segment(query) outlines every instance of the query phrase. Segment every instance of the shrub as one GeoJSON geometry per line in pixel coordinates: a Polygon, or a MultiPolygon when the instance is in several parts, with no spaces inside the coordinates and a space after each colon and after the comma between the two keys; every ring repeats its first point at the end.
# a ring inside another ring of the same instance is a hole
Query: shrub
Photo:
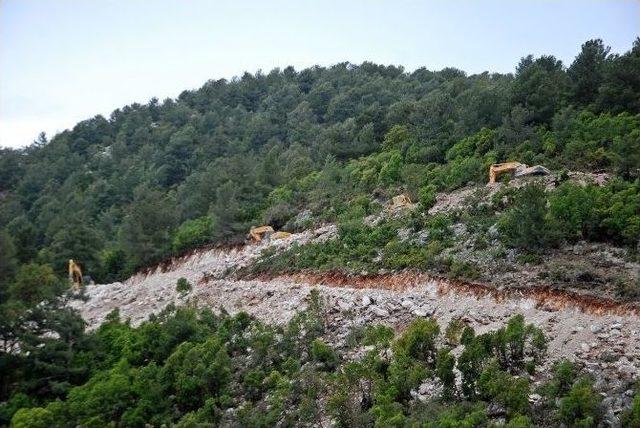
{"type": "Polygon", "coordinates": [[[362,344],[366,346],[373,345],[377,345],[388,346],[394,336],[394,330],[390,327],[383,325],[370,325],[365,327],[363,341],[362,339],[362,344]]]}
{"type": "Polygon", "coordinates": [[[189,249],[195,248],[209,242],[213,239],[214,224],[211,216],[206,216],[191,220],[187,220],[179,226],[174,235],[172,243],[172,248],[175,253],[179,253],[189,249]]]}
{"type": "Polygon", "coordinates": [[[560,400],[559,409],[559,417],[562,422],[570,426],[581,427],[587,427],[596,426],[600,419],[600,407],[601,397],[594,390],[591,381],[583,377],[571,388],[567,396],[560,400]]]}
{"type": "Polygon", "coordinates": [[[33,408],[23,408],[18,410],[14,415],[11,421],[11,426],[17,428],[47,428],[54,426],[55,420],[54,416],[48,409],[37,407],[33,408]]]}
{"type": "Polygon", "coordinates": [[[455,346],[460,343],[461,337],[463,332],[467,326],[465,322],[459,318],[455,318],[450,321],[446,328],[445,333],[445,337],[447,341],[450,345],[455,346]]]}
{"type": "Polygon", "coordinates": [[[630,409],[623,413],[621,420],[622,426],[627,427],[640,427],[640,393],[636,393],[634,398],[630,409]]]}
{"type": "Polygon", "coordinates": [[[315,339],[311,344],[311,354],[314,360],[323,364],[326,369],[332,369],[336,367],[338,362],[338,357],[336,353],[330,346],[325,343],[320,339],[315,339]]]}
{"type": "Polygon", "coordinates": [[[564,183],[549,195],[549,216],[565,239],[572,240],[594,237],[598,226],[599,220],[597,209],[599,205],[601,191],[595,186],[581,186],[570,183],[564,183]]]}
{"type": "Polygon", "coordinates": [[[545,249],[557,241],[557,234],[547,220],[546,196],[544,188],[538,184],[527,184],[516,193],[510,208],[498,221],[498,229],[507,245],[529,251],[535,252],[545,249]]]}
{"type": "Polygon", "coordinates": [[[493,348],[494,348],[498,361],[503,369],[516,373],[527,367],[528,363],[536,364],[540,362],[546,349],[546,340],[542,331],[531,324],[526,325],[522,315],[516,315],[509,320],[506,327],[500,328],[491,335],[493,348]]]}
{"type": "Polygon", "coordinates": [[[436,362],[436,369],[435,371],[443,386],[443,397],[448,400],[452,399],[455,395],[455,375],[453,371],[455,364],[455,358],[447,349],[442,349],[438,351],[436,362]]]}
{"type": "Polygon", "coordinates": [[[436,187],[433,185],[427,185],[422,187],[418,191],[419,201],[422,209],[425,211],[429,210],[436,202],[436,187]]]}
{"type": "Polygon", "coordinates": [[[473,263],[455,259],[451,264],[450,269],[450,275],[454,278],[459,278],[472,280],[480,277],[480,272],[477,266],[473,263]]]}
{"type": "Polygon", "coordinates": [[[478,380],[478,390],[481,397],[486,400],[493,401],[505,407],[508,415],[521,414],[527,410],[528,404],[529,385],[526,379],[519,377],[514,377],[499,369],[498,364],[490,364],[481,374],[478,380]]]}
{"type": "Polygon", "coordinates": [[[571,361],[563,360],[556,364],[554,368],[554,376],[547,386],[546,389],[547,394],[552,398],[562,397],[568,393],[576,378],[577,370],[575,366],[571,361]]]}
{"type": "Polygon", "coordinates": [[[176,291],[181,294],[185,294],[191,291],[192,287],[191,283],[185,278],[183,277],[177,280],[176,287],[176,291]]]}
{"type": "Polygon", "coordinates": [[[424,362],[434,368],[437,352],[435,342],[440,330],[436,321],[432,319],[419,318],[412,322],[394,344],[394,353],[401,355],[406,355],[417,360],[424,362]]]}

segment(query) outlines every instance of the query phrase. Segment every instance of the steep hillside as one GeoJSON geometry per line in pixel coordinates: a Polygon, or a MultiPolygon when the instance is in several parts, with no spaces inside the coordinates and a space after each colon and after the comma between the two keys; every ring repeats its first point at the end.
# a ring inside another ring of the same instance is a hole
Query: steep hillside
{"type": "Polygon", "coordinates": [[[570,66],[551,56],[523,57],[513,74],[468,74],[456,69],[405,71],[402,67],[346,63],[297,71],[293,67],[207,83],[174,99],[132,105],[82,122],[48,140],[43,134],[25,150],[0,149],[0,426],[286,426],[639,426],[640,318],[640,38],[629,52],[612,55],[601,40],[588,40],[570,66]],[[490,165],[507,161],[543,166],[544,177],[506,175],[487,185],[490,165]],[[249,245],[244,242],[250,227],[264,224],[293,234],[287,238],[249,245]],[[80,294],[70,292],[66,264],[73,258],[88,277],[80,294]]]}

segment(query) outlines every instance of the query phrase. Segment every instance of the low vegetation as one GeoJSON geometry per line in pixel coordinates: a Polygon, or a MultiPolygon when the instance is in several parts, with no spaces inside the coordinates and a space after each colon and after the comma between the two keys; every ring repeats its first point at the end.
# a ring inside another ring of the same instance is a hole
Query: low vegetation
{"type": "MultiPolygon", "coordinates": [[[[77,315],[64,308],[55,312],[67,318],[46,326],[59,334],[57,338],[32,336],[24,329],[18,339],[34,352],[11,355],[15,369],[3,383],[10,398],[0,407],[0,423],[20,427],[57,426],[116,426],[141,427],[145,424],[187,426],[233,422],[248,426],[305,425],[329,418],[338,426],[473,426],[490,424],[494,418],[505,418],[508,426],[532,426],[561,422],[571,426],[597,426],[602,416],[600,399],[588,377],[581,376],[578,368],[567,362],[560,363],[550,381],[535,390],[529,380],[545,358],[546,340],[542,332],[517,315],[502,328],[480,335],[458,322],[448,327],[445,338],[435,320],[424,318],[415,320],[399,336],[386,326],[369,325],[348,346],[337,349],[325,341],[328,326],[324,325],[320,295],[312,292],[308,309],[297,314],[285,327],[265,325],[241,312],[234,316],[186,307],[170,308],[136,328],[120,318],[117,311],[110,314],[107,321],[94,332],[85,332],[77,315]],[[363,350],[362,356],[349,360],[346,353],[355,348],[363,350]],[[533,406],[528,398],[537,390],[543,398],[533,406]],[[423,384],[431,388],[428,394],[419,393],[423,384]],[[451,344],[452,335],[459,337],[460,345],[451,344]],[[458,353],[451,352],[456,345],[462,347],[458,353]]],[[[624,416],[630,425],[635,421],[636,406],[624,416]]]]}

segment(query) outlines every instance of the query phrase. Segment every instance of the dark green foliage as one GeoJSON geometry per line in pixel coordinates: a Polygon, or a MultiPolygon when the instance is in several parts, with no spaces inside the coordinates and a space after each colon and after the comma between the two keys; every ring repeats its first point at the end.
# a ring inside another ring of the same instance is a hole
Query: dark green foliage
{"type": "MultiPolygon", "coordinates": [[[[508,427],[531,427],[528,383],[514,358],[505,369],[499,361],[502,344],[496,339],[503,336],[508,348],[521,342],[530,343],[526,332],[533,328],[515,316],[504,329],[478,336],[467,326],[462,354],[457,361],[448,348],[439,347],[438,326],[432,319],[418,319],[394,339],[392,330],[379,326],[366,329],[364,336],[374,346],[357,359],[345,358],[344,349],[333,349],[324,342],[322,316],[325,310],[317,291],[309,296],[308,309],[297,314],[285,328],[264,325],[245,314],[217,317],[207,310],[197,311],[191,308],[170,309],[136,328],[120,321],[117,311],[95,332],[83,334],[81,322],[70,332],[74,320],[60,318],[59,327],[48,325],[60,334],[60,338],[42,339],[29,350],[37,360],[50,362],[48,372],[29,364],[31,354],[18,356],[14,364],[30,368],[17,374],[12,384],[11,398],[0,407],[3,425],[11,420],[14,426],[96,426],[115,425],[122,426],[165,425],[190,426],[238,424],[251,426],[312,425],[323,415],[330,414],[339,426],[397,426],[406,423],[432,427],[475,426],[488,423],[487,405],[505,409],[508,427]],[[443,394],[423,404],[412,397],[424,381],[442,383],[443,394]],[[64,393],[51,391],[43,394],[42,385],[54,385],[53,378],[59,383],[66,378],[64,393]],[[462,392],[455,387],[455,369],[463,372],[462,392]],[[52,359],[62,344],[68,354],[57,362],[52,359]],[[475,369],[469,370],[471,359],[475,369]]],[[[549,410],[568,425],[599,419],[597,396],[590,385],[581,381],[572,386],[567,376],[575,374],[560,365],[553,381],[545,388],[561,398],[559,410],[549,410]]]]}
{"type": "MultiPolygon", "coordinates": [[[[80,262],[88,275],[99,281],[119,280],[135,270],[173,255],[214,241],[241,241],[251,225],[267,222],[277,227],[302,228],[320,221],[334,221],[354,200],[374,194],[387,198],[406,191],[426,210],[434,203],[435,190],[451,190],[471,183],[485,183],[488,166],[494,162],[516,159],[530,164],[541,163],[553,169],[566,168],[581,170],[605,169],[632,183],[640,172],[640,103],[640,39],[625,54],[612,54],[601,40],[589,40],[567,70],[554,56],[523,57],[514,76],[484,73],[470,76],[456,69],[404,71],[400,68],[365,63],[358,65],[343,63],[327,68],[273,70],[268,73],[245,74],[238,79],[210,81],[197,90],[183,92],[177,99],[129,105],[115,111],[107,118],[96,116],[48,140],[43,134],[29,149],[0,151],[0,229],[9,233],[18,263],[49,263],[60,276],[69,257],[80,262]],[[310,209],[305,225],[295,225],[296,214],[310,209]]],[[[627,215],[605,239],[619,239],[631,247],[635,230],[627,215]]],[[[432,255],[411,250],[391,263],[398,268],[417,262],[430,265],[432,255]]],[[[519,237],[516,245],[531,243],[530,237],[519,237]]],[[[549,243],[546,236],[535,245],[549,243]]]]}
{"type": "Polygon", "coordinates": [[[594,390],[590,380],[584,378],[576,382],[565,397],[561,398],[559,408],[559,419],[564,423],[572,427],[595,427],[599,423],[601,416],[600,404],[601,398],[594,390]]]}
{"type": "Polygon", "coordinates": [[[176,284],[176,291],[182,294],[185,294],[192,290],[192,286],[186,278],[179,278],[176,284]]]}
{"type": "MultiPolygon", "coordinates": [[[[85,332],[83,321],[58,298],[65,288],[66,260],[73,258],[98,282],[116,281],[139,269],[209,243],[242,241],[250,225],[268,223],[279,229],[301,230],[322,222],[338,223],[338,238],[326,242],[294,247],[277,256],[266,254],[255,270],[284,271],[311,269],[369,273],[410,268],[475,279],[480,273],[471,263],[451,257],[446,250],[456,242],[451,225],[462,221],[473,233],[485,234],[497,220],[505,244],[539,254],[562,241],[602,241],[637,248],[640,227],[640,38],[628,53],[612,55],[601,40],[588,41],[568,70],[554,56],[523,57],[514,76],[484,73],[469,76],[457,69],[403,71],[400,67],[345,63],[296,71],[292,68],[209,82],[174,99],[132,105],[79,123],[49,140],[43,135],[26,150],[0,150],[0,336],[6,348],[0,356],[0,425],[29,426],[190,426],[238,424],[246,426],[311,425],[329,412],[341,426],[487,426],[487,404],[506,409],[508,427],[532,425],[525,378],[541,361],[545,345],[543,333],[517,316],[496,332],[476,336],[470,327],[448,329],[446,340],[464,345],[459,358],[439,346],[439,326],[432,320],[418,320],[396,339],[388,327],[368,327],[355,336],[373,349],[359,361],[350,361],[322,341],[326,330],[318,292],[310,294],[308,311],[300,312],[284,328],[262,325],[245,314],[217,317],[212,312],[170,308],[135,329],[115,311],[95,332],[85,332]],[[439,192],[485,182],[489,164],[509,160],[545,165],[554,170],[605,171],[615,176],[606,186],[564,184],[550,193],[535,184],[510,192],[491,206],[473,206],[469,213],[428,216],[439,192]],[[401,192],[420,202],[420,209],[370,226],[362,220],[401,192]],[[443,396],[420,407],[412,397],[423,381],[437,379],[444,385],[443,396]],[[322,393],[330,391],[328,409],[320,409],[322,393]],[[463,375],[460,389],[452,380],[456,368],[463,375]]],[[[573,384],[577,372],[563,363],[548,388],[550,396],[561,397],[557,418],[567,425],[591,425],[599,423],[598,398],[586,380],[573,384]]],[[[638,400],[622,420],[634,427],[638,400]]],[[[619,286],[621,296],[634,296],[637,289],[619,286]]]]}
{"type": "Polygon", "coordinates": [[[500,233],[504,236],[505,241],[510,245],[528,251],[534,252],[539,251],[553,243],[556,238],[554,230],[549,228],[546,220],[547,202],[545,191],[542,186],[533,184],[528,184],[519,191],[515,195],[511,208],[502,216],[498,225],[500,233]]]}
{"type": "Polygon", "coordinates": [[[326,369],[330,370],[335,368],[338,362],[338,358],[334,350],[330,346],[326,344],[320,339],[315,339],[311,344],[311,354],[314,360],[322,364],[326,369]]]}
{"type": "Polygon", "coordinates": [[[443,385],[443,395],[445,399],[450,399],[454,397],[456,392],[455,385],[455,376],[453,369],[455,366],[455,358],[447,349],[442,349],[438,351],[436,362],[436,367],[435,371],[437,376],[443,385]]]}
{"type": "Polygon", "coordinates": [[[437,322],[433,319],[418,318],[410,324],[406,330],[394,344],[394,352],[398,355],[405,355],[425,363],[432,368],[435,367],[436,357],[437,353],[436,348],[435,341],[440,332],[437,322]]]}
{"type": "Polygon", "coordinates": [[[640,393],[636,393],[634,397],[633,402],[631,408],[624,412],[621,419],[623,427],[629,427],[640,426],[640,393]]]}
{"type": "Polygon", "coordinates": [[[32,263],[30,264],[22,265],[16,275],[15,281],[9,286],[9,294],[12,299],[23,303],[28,306],[37,304],[44,300],[47,300],[55,297],[63,286],[54,273],[50,266],[32,263]]]}

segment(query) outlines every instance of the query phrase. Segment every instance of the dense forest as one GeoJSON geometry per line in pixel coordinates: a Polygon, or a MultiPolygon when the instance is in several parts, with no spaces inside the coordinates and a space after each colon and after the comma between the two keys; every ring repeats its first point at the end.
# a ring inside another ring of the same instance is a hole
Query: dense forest
{"type": "MultiPolygon", "coordinates": [[[[401,248],[393,241],[396,225],[386,222],[374,230],[360,220],[377,209],[377,202],[404,192],[420,204],[422,214],[434,203],[435,193],[485,181],[489,164],[510,160],[544,165],[561,176],[568,171],[607,172],[613,177],[605,186],[577,186],[566,183],[550,193],[531,185],[512,195],[497,225],[505,245],[538,254],[561,243],[582,240],[611,243],[637,254],[640,242],[640,38],[626,54],[613,53],[601,40],[588,40],[570,65],[551,56],[523,57],[512,74],[485,73],[469,75],[458,69],[404,71],[403,67],[346,63],[297,71],[290,67],[205,83],[200,89],[183,92],[178,98],[126,106],[106,117],[96,116],[48,139],[43,133],[26,149],[0,149],[0,333],[3,345],[0,361],[0,424],[7,424],[20,407],[40,406],[17,414],[16,426],[48,426],[67,421],[69,426],[103,426],[111,420],[119,426],[143,426],[143,422],[176,423],[218,422],[240,396],[278,414],[241,414],[247,426],[271,426],[292,405],[299,410],[283,417],[290,425],[315,418],[313,388],[334,387],[335,416],[346,426],[357,424],[399,425],[406,420],[443,420],[432,426],[475,426],[483,421],[484,409],[466,401],[461,406],[408,410],[405,384],[425,370],[446,383],[453,363],[445,350],[411,348],[411,334],[434,336],[433,326],[419,324],[395,342],[399,350],[395,361],[366,360],[338,374],[339,358],[316,337],[299,338],[295,330],[284,335],[252,320],[185,311],[169,314],[135,329],[116,316],[95,333],[86,333],[78,315],[63,307],[67,261],[74,258],[97,283],[122,279],[139,269],[207,244],[242,242],[251,225],[267,224],[294,232],[325,222],[340,223],[339,240],[286,255],[279,262],[286,267],[337,269],[353,262],[356,270],[371,264],[371,248],[386,246],[389,255],[381,263],[389,269],[434,268],[433,259],[448,245],[446,236],[425,247],[401,248]],[[360,382],[365,371],[372,386],[370,411],[351,415],[347,395],[336,385],[360,382]],[[233,360],[250,341],[255,351],[242,364],[233,360]],[[186,399],[202,393],[213,397],[204,403],[186,399]],[[280,345],[282,354],[264,356],[280,345]],[[208,361],[210,365],[191,365],[189,361],[208,361]],[[41,418],[41,425],[23,422],[41,418]]],[[[521,394],[526,386],[513,376],[536,365],[505,356],[498,367],[485,362],[503,347],[504,333],[477,340],[468,332],[467,347],[477,354],[466,363],[472,385],[465,391],[449,391],[451,396],[492,401],[507,387],[521,394]]],[[[593,393],[588,383],[566,386],[574,368],[564,366],[549,388],[549,398],[593,393]]],[[[432,229],[434,237],[447,227],[447,218],[423,215],[409,220],[415,227],[432,229]]],[[[526,402],[505,402],[514,427],[531,423],[526,402]]],[[[557,416],[569,424],[599,417],[590,410],[571,408],[557,416]]],[[[370,344],[391,343],[394,335],[380,330],[370,344]]],[[[469,266],[450,264],[445,269],[465,271],[469,266]]],[[[538,334],[514,321],[513,329],[538,334]]],[[[640,287],[625,292],[638,299],[640,287]]]]}

